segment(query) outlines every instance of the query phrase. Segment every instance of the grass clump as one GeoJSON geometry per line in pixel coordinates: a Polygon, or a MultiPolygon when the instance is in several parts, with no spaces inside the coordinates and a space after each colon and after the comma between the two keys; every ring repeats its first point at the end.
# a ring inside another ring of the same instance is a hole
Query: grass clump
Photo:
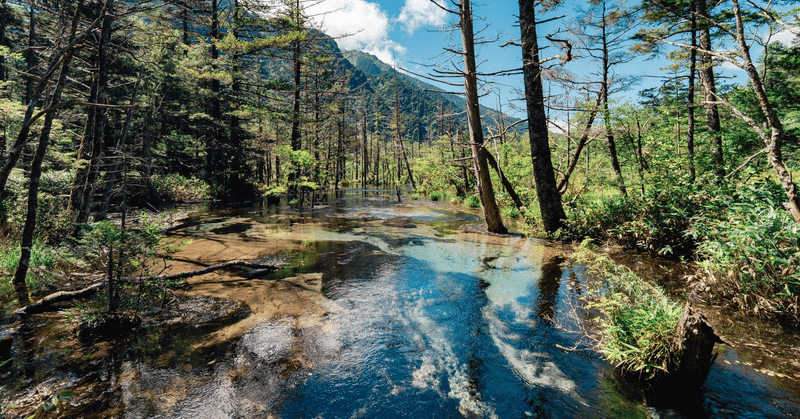
{"type": "Polygon", "coordinates": [[[462,204],[467,207],[472,208],[479,208],[481,204],[480,199],[475,195],[468,195],[462,202],[462,204]]]}
{"type": "Polygon", "coordinates": [[[599,197],[592,200],[582,200],[573,208],[568,208],[566,223],[568,234],[574,237],[590,237],[597,240],[616,242],[626,247],[657,255],[689,256],[693,251],[696,244],[685,233],[691,226],[691,218],[706,200],[710,199],[706,191],[694,186],[682,186],[678,185],[652,189],[646,192],[644,196],[637,194],[630,194],[623,198],[614,195],[599,197]]]}
{"type": "Polygon", "coordinates": [[[618,367],[623,373],[648,378],[652,378],[667,371],[678,362],[674,344],[678,325],[685,310],[680,304],[670,301],[661,288],[643,279],[628,268],[617,264],[608,257],[594,251],[591,245],[591,240],[585,240],[573,255],[573,259],[584,266],[590,278],[590,285],[587,297],[588,308],[596,310],[602,315],[598,318],[598,342],[599,350],[606,359],[618,367]]]}
{"type": "MultiPolygon", "coordinates": [[[[47,246],[37,241],[33,245],[26,282],[30,291],[36,291],[42,289],[50,282],[51,276],[48,271],[55,267],[56,264],[61,257],[58,250],[47,246]]],[[[14,292],[14,288],[12,284],[12,280],[14,273],[17,269],[20,257],[21,250],[19,244],[17,243],[5,246],[0,252],[0,273],[4,277],[0,284],[0,296],[5,297],[11,296],[14,292]]]]}
{"type": "Polygon", "coordinates": [[[194,178],[188,178],[178,174],[172,173],[163,175],[157,174],[153,175],[152,179],[152,183],[159,196],[168,201],[175,202],[187,202],[211,199],[211,187],[204,181],[194,178]]]}

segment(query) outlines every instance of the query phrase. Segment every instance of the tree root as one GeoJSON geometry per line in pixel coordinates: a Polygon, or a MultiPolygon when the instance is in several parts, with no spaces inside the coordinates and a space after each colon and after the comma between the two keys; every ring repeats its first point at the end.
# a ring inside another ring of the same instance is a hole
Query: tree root
{"type": "MultiPolygon", "coordinates": [[[[89,297],[108,284],[108,280],[102,280],[77,291],[60,291],[49,295],[37,301],[27,305],[15,311],[14,314],[23,318],[35,314],[53,311],[60,309],[54,305],[58,303],[80,299],[89,297]]],[[[169,281],[183,279],[208,273],[218,270],[239,267],[244,267],[256,269],[257,275],[251,273],[245,277],[252,278],[271,273],[277,270],[277,266],[273,265],[250,262],[240,260],[237,260],[207,267],[202,269],[174,274],[156,276],[141,278],[122,278],[121,282],[132,283],[136,283],[156,281],[169,281]]]]}

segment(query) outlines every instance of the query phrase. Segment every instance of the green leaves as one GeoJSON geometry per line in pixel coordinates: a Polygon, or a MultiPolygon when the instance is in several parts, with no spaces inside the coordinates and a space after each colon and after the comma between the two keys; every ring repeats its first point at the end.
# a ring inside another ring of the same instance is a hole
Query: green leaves
{"type": "Polygon", "coordinates": [[[573,254],[572,259],[584,266],[589,276],[588,308],[598,310],[602,315],[599,321],[600,331],[599,348],[604,357],[617,366],[624,372],[651,376],[666,370],[677,361],[673,344],[679,322],[684,310],[680,304],[670,301],[661,288],[637,275],[626,267],[618,265],[609,258],[592,250],[590,240],[585,240],[573,254]]]}
{"type": "Polygon", "coordinates": [[[719,212],[703,212],[692,220],[696,228],[692,233],[699,241],[698,253],[702,258],[701,267],[712,274],[716,290],[739,304],[752,307],[751,301],[757,301],[747,295],[770,298],[774,307],[780,308],[790,303],[781,301],[800,295],[800,233],[790,214],[781,207],[781,192],[778,186],[770,182],[740,189],[729,198],[728,206],[721,208],[719,212]]]}
{"type": "Polygon", "coordinates": [[[74,392],[70,390],[61,390],[54,395],[35,410],[34,414],[31,415],[25,418],[28,419],[38,419],[43,417],[46,412],[55,412],[59,410],[63,407],[63,401],[68,400],[73,396],[74,392]]]}

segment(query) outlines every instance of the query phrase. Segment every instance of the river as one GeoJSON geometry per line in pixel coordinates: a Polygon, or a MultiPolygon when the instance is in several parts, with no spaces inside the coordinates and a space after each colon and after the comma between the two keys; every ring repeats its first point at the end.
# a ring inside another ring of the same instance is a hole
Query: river
{"type": "Polygon", "coordinates": [[[535,239],[465,232],[460,226],[482,223],[476,215],[437,209],[408,200],[398,204],[391,193],[349,191],[325,205],[299,211],[264,203],[252,207],[198,210],[170,233],[173,239],[187,241],[170,270],[181,271],[239,258],[282,264],[279,272],[254,277],[246,271],[210,274],[190,279],[185,296],[240,300],[249,310],[241,319],[209,327],[172,329],[154,328],[138,335],[123,353],[118,352],[88,391],[105,391],[112,398],[102,403],[86,400],[81,411],[86,417],[165,418],[499,418],[644,417],[657,418],[800,417],[800,372],[797,334],[757,320],[704,307],[728,345],[718,345],[719,356],[698,397],[665,406],[647,406],[635,388],[621,381],[580,332],[587,326],[579,300],[585,280],[566,258],[567,251],[535,239]]]}

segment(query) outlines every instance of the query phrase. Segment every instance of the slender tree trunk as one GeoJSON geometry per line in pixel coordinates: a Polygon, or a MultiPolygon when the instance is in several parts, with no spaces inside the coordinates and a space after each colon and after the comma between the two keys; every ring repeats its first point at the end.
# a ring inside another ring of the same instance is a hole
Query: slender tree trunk
{"type": "Polygon", "coordinates": [[[144,66],[142,65],[134,87],[132,95],[129,103],[132,107],[128,110],[121,135],[119,140],[112,151],[114,157],[113,159],[114,163],[108,175],[106,189],[103,195],[103,203],[102,208],[98,215],[99,219],[105,218],[109,207],[112,194],[117,181],[118,170],[120,170],[121,157],[124,152],[123,149],[127,140],[135,108],[133,106],[137,103],[139,87],[144,74],[144,66]]]}
{"type": "MultiPolygon", "coordinates": [[[[210,116],[212,121],[211,133],[206,138],[206,166],[207,178],[215,184],[219,183],[220,169],[220,150],[221,143],[220,138],[221,134],[218,127],[221,122],[221,87],[219,79],[215,77],[211,79],[211,91],[212,91],[210,116]]],[[[214,71],[218,71],[219,63],[219,52],[216,42],[220,39],[219,22],[219,6],[220,0],[211,0],[211,15],[210,44],[211,66],[214,71]]]]}
{"type": "Polygon", "coordinates": [[[694,96],[697,53],[696,49],[697,45],[696,15],[692,13],[691,20],[691,42],[692,48],[690,52],[690,64],[688,81],[687,104],[688,108],[687,123],[687,152],[689,160],[689,172],[690,182],[694,184],[696,177],[694,141],[695,123],[695,94],[694,96]]]}
{"type": "Polygon", "coordinates": [[[367,124],[366,105],[362,110],[362,115],[363,119],[362,124],[362,154],[363,158],[362,165],[362,177],[361,182],[362,190],[366,188],[369,163],[368,136],[367,138],[367,124]]]}
{"type": "MultiPolygon", "coordinates": [[[[11,10],[6,6],[6,0],[0,0],[0,47],[6,46],[6,28],[9,22],[11,10]]],[[[7,81],[7,73],[5,67],[5,56],[0,53],[0,82],[4,82],[7,81]]],[[[5,143],[0,150],[0,155],[5,153],[5,143]]],[[[4,125],[2,136],[5,142],[5,127],[4,125]]]]}
{"type": "MultiPolygon", "coordinates": [[[[713,67],[713,59],[709,54],[701,53],[701,67],[698,71],[703,85],[705,104],[704,103],[708,132],[711,137],[713,157],[716,172],[717,182],[721,184],[725,175],[725,168],[720,118],[717,102],[716,92],[715,77],[713,67]]],[[[701,50],[712,51],[713,49],[711,42],[709,18],[707,4],[707,0],[697,0],[695,4],[698,16],[701,18],[699,24],[699,46],[701,50]]]]}
{"type": "Polygon", "coordinates": [[[637,144],[636,149],[638,164],[638,170],[640,181],[640,190],[642,197],[645,194],[644,171],[646,164],[643,157],[642,146],[642,138],[643,134],[641,125],[638,114],[636,115],[637,133],[637,144]]]}
{"type": "Polygon", "coordinates": [[[474,167],[484,218],[489,232],[498,233],[506,233],[507,229],[504,225],[496,202],[486,157],[487,152],[484,147],[484,141],[479,106],[476,63],[475,61],[473,20],[471,12],[471,5],[469,0],[460,0],[459,5],[460,26],[464,51],[464,83],[467,102],[467,112],[471,147],[474,167]]]}
{"type": "MultiPolygon", "coordinates": [[[[302,56],[301,46],[299,42],[295,41],[292,47],[292,66],[294,86],[293,97],[293,108],[291,118],[291,147],[293,151],[298,151],[302,149],[300,126],[301,113],[301,96],[302,64],[301,60],[302,56]]],[[[298,168],[289,173],[289,197],[297,195],[297,187],[296,183],[300,176],[300,169],[298,168]]],[[[300,24],[300,5],[299,0],[296,0],[295,4],[294,17],[295,24],[300,24]]]]}
{"type": "Polygon", "coordinates": [[[26,79],[26,92],[25,99],[23,104],[27,104],[38,95],[36,95],[36,84],[35,75],[37,62],[35,49],[36,45],[36,15],[35,0],[29,0],[29,18],[28,27],[29,31],[28,36],[28,47],[25,56],[27,72],[26,79]]]}
{"type": "Polygon", "coordinates": [[[579,158],[588,141],[591,130],[602,100],[602,93],[598,93],[598,96],[593,107],[589,113],[587,121],[583,129],[574,153],[574,156],[570,162],[564,176],[558,184],[557,189],[561,195],[565,193],[571,176],[579,162],[579,158]]]}
{"type": "MultiPolygon", "coordinates": [[[[40,135],[39,144],[33,159],[31,168],[26,215],[21,240],[21,254],[17,268],[15,272],[13,281],[20,305],[24,306],[30,303],[26,281],[32,250],[37,220],[39,184],[41,177],[43,160],[49,145],[51,128],[56,112],[54,111],[47,114],[40,135]]],[[[72,50],[64,56],[59,77],[50,100],[48,108],[59,103],[66,81],[73,52],[72,50]]],[[[84,0],[80,0],[77,4],[76,11],[72,21],[70,36],[74,39],[80,14],[84,0]]]]}
{"type": "MultiPolygon", "coordinates": [[[[72,220],[77,232],[77,225],[88,221],[90,211],[100,167],[101,152],[106,132],[107,109],[91,107],[88,113],[89,116],[83,142],[79,154],[79,159],[85,164],[79,164],[74,180],[68,213],[72,214],[72,220]]],[[[111,32],[114,18],[109,12],[113,7],[113,2],[109,1],[107,6],[108,10],[103,11],[102,28],[96,58],[98,71],[94,84],[93,103],[106,104],[108,100],[107,92],[109,76],[109,51],[111,47],[111,32]]]]}
{"type": "Polygon", "coordinates": [[[533,172],[544,230],[550,234],[562,227],[566,216],[562,206],[561,197],[557,186],[554,172],[548,135],[547,122],[544,105],[544,99],[536,27],[535,2],[524,0],[519,0],[523,69],[526,103],[528,116],[529,134],[533,172]]]}
{"type": "Polygon", "coordinates": [[[738,0],[732,0],[733,9],[736,22],[736,42],[741,56],[744,61],[745,68],[759,104],[762,113],[769,129],[769,133],[764,132],[762,138],[768,150],[768,158],[776,173],[776,177],[781,184],[787,196],[788,202],[784,205],[794,218],[795,222],[800,223],[800,197],[798,197],[797,188],[791,173],[785,166],[782,154],[782,147],[785,137],[784,127],[768,97],[761,78],[751,58],[748,44],[745,37],[743,20],[738,0]]]}
{"type": "MultiPolygon", "coordinates": [[[[395,77],[395,102],[396,112],[395,119],[397,136],[396,137],[397,144],[403,160],[413,189],[416,190],[416,185],[410,165],[404,148],[401,128],[400,107],[400,94],[397,84],[397,80],[395,77]]],[[[398,182],[401,176],[400,171],[400,167],[398,164],[398,182]]]]}

